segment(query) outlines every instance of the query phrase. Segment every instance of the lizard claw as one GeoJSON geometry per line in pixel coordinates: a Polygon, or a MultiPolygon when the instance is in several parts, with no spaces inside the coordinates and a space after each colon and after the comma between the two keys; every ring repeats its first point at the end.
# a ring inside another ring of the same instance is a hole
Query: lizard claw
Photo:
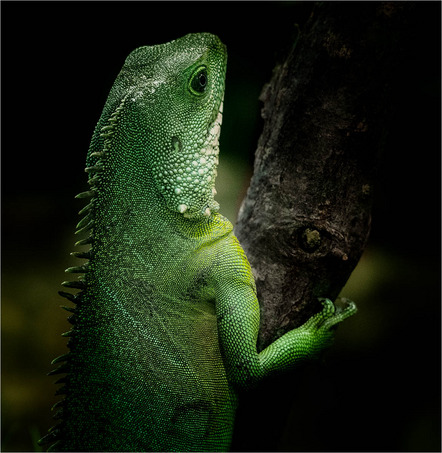
{"type": "Polygon", "coordinates": [[[346,307],[336,306],[328,299],[319,298],[324,307],[323,311],[320,314],[323,319],[323,321],[320,327],[321,328],[329,330],[332,327],[341,322],[345,319],[356,313],[357,310],[356,305],[353,301],[345,298],[341,298],[342,301],[346,303],[346,307]]]}
{"type": "Polygon", "coordinates": [[[355,303],[348,299],[341,298],[347,305],[343,308],[334,304],[330,299],[324,298],[317,298],[323,306],[322,311],[311,317],[305,324],[305,328],[315,328],[319,330],[328,330],[345,319],[354,314],[357,310],[355,303]]]}

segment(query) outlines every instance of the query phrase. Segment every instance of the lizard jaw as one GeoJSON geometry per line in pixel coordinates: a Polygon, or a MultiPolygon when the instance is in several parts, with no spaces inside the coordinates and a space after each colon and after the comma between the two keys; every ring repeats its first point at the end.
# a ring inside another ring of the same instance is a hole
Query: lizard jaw
{"type": "Polygon", "coordinates": [[[208,201],[200,210],[191,210],[191,207],[184,203],[179,204],[177,210],[187,218],[208,217],[214,212],[219,211],[219,205],[214,199],[214,195],[216,194],[215,181],[217,174],[217,167],[219,163],[219,139],[221,130],[223,110],[223,99],[222,97],[216,118],[211,124],[208,130],[206,137],[200,150],[200,155],[199,160],[192,163],[197,167],[198,175],[202,178],[199,182],[200,187],[202,186],[206,194],[208,201]]]}
{"type": "Polygon", "coordinates": [[[160,162],[152,166],[154,178],[157,182],[159,191],[163,197],[169,209],[180,214],[189,219],[207,218],[219,209],[219,204],[214,200],[215,190],[215,179],[217,175],[217,168],[219,161],[219,139],[221,130],[223,106],[223,98],[221,98],[213,113],[212,120],[208,125],[206,132],[199,140],[189,141],[183,141],[179,134],[171,136],[171,146],[160,162]]]}

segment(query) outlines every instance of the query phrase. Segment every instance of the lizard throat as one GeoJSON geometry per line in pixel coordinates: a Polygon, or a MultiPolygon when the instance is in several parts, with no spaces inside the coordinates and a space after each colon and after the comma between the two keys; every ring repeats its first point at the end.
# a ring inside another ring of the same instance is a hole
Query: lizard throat
{"type": "Polygon", "coordinates": [[[154,173],[159,177],[160,191],[164,197],[167,205],[171,210],[179,213],[188,218],[194,218],[209,217],[212,213],[219,210],[219,205],[214,199],[215,191],[215,182],[219,160],[219,140],[222,121],[223,101],[221,101],[215,120],[209,126],[205,138],[200,140],[187,150],[183,148],[183,144],[179,137],[172,137],[172,150],[162,163],[161,168],[154,168],[154,173]]]}

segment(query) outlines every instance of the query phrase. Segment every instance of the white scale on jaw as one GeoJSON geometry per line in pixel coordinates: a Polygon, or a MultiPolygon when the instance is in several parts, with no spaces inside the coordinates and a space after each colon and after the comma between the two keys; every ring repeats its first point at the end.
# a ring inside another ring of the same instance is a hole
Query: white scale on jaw
{"type": "MultiPolygon", "coordinates": [[[[183,185],[188,187],[193,185],[193,192],[196,194],[202,190],[210,189],[211,204],[203,208],[202,214],[207,217],[211,215],[211,210],[218,210],[219,206],[212,198],[216,193],[214,183],[217,173],[216,168],[219,162],[219,138],[221,129],[223,106],[222,100],[216,119],[212,124],[204,141],[200,141],[202,146],[201,150],[193,155],[193,159],[186,168],[178,170],[178,174],[174,178],[175,182],[173,190],[174,195],[179,195],[183,193],[183,185]]],[[[188,213],[189,207],[187,203],[181,203],[177,205],[177,210],[186,217],[193,217],[195,214],[188,213]]]]}

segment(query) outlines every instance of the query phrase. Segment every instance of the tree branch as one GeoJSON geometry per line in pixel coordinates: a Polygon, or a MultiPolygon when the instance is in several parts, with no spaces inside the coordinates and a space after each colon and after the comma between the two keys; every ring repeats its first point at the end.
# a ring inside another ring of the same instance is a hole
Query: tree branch
{"type": "Polygon", "coordinates": [[[327,2],[317,3],[304,30],[284,63],[275,69],[272,79],[262,92],[264,127],[256,150],[254,173],[247,196],[242,205],[235,231],[251,263],[255,276],[261,308],[261,326],[259,345],[260,349],[287,331],[299,325],[320,308],[317,297],[336,298],[361,256],[369,235],[374,182],[385,133],[389,107],[388,98],[391,70],[400,54],[401,36],[405,33],[408,15],[412,12],[414,4],[368,2],[364,3],[327,2]]]}

